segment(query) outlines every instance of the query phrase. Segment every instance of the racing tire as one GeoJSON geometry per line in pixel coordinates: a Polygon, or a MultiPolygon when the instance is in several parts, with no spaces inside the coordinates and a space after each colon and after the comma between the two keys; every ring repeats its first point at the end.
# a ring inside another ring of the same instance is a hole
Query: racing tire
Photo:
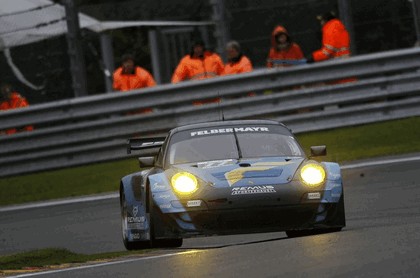
{"type": "Polygon", "coordinates": [[[343,193],[338,203],[337,211],[336,212],[331,223],[328,224],[333,225],[341,225],[341,227],[321,228],[310,229],[300,230],[290,230],[286,231],[286,235],[290,238],[308,236],[329,233],[338,232],[342,230],[342,229],[346,224],[345,216],[344,197],[344,193],[343,193]]]}
{"type": "Polygon", "coordinates": [[[124,245],[127,250],[130,251],[138,250],[149,249],[151,248],[151,246],[150,242],[145,241],[135,242],[131,242],[124,240],[124,245]]]}
{"type": "Polygon", "coordinates": [[[150,216],[150,226],[151,244],[153,248],[172,248],[181,247],[183,243],[183,238],[171,238],[155,239],[155,226],[154,219],[158,217],[154,209],[158,209],[153,207],[153,201],[151,197],[152,196],[149,196],[150,216]]]}
{"type": "Polygon", "coordinates": [[[338,208],[336,216],[336,223],[344,227],[346,226],[345,210],[344,199],[344,192],[343,192],[341,197],[340,198],[338,206],[338,208]]]}
{"type": "Polygon", "coordinates": [[[147,249],[152,247],[151,241],[140,241],[132,242],[128,240],[126,230],[127,232],[127,215],[126,204],[125,195],[123,189],[122,191],[121,189],[120,194],[121,220],[122,235],[123,239],[123,243],[126,249],[130,251],[135,250],[147,249]]]}
{"type": "Polygon", "coordinates": [[[174,248],[181,247],[183,243],[183,238],[171,238],[169,239],[155,239],[153,242],[153,247],[168,248],[174,248]]]}

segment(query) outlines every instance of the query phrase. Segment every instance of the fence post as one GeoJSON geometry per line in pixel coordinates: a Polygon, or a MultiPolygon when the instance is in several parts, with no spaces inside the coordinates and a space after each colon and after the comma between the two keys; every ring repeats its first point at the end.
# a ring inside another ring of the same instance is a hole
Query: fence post
{"type": "Polygon", "coordinates": [[[210,3],[213,9],[213,14],[212,18],[215,22],[216,23],[215,28],[215,37],[217,40],[217,51],[225,61],[226,59],[226,55],[224,50],[226,45],[226,44],[230,38],[227,21],[226,22],[225,11],[225,4],[224,0],[210,0],[210,3]]]}
{"type": "Polygon", "coordinates": [[[87,96],[86,72],[84,58],[82,49],[80,43],[80,31],[79,18],[77,8],[75,2],[72,0],[64,0],[63,3],[65,7],[67,27],[67,33],[66,33],[68,48],[68,52],[70,60],[70,69],[72,77],[73,88],[75,97],[87,96]]]}
{"type": "Polygon", "coordinates": [[[106,91],[109,93],[113,91],[112,82],[112,76],[114,69],[114,59],[113,54],[112,39],[110,35],[105,33],[100,33],[101,52],[104,68],[104,75],[105,79],[106,91]]]}

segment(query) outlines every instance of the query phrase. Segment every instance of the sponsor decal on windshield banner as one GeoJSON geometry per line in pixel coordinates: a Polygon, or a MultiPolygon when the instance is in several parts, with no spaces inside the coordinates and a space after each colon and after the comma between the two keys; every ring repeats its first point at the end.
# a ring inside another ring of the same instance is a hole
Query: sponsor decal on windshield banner
{"type": "Polygon", "coordinates": [[[252,194],[271,193],[276,193],[276,191],[273,186],[266,185],[268,186],[250,186],[236,187],[232,188],[232,191],[231,195],[241,195],[252,194]]]}
{"type": "Polygon", "coordinates": [[[233,133],[234,132],[238,133],[243,132],[269,132],[269,129],[266,127],[237,127],[235,128],[221,128],[217,129],[203,130],[195,131],[191,132],[191,137],[198,136],[208,135],[217,134],[233,133]]]}

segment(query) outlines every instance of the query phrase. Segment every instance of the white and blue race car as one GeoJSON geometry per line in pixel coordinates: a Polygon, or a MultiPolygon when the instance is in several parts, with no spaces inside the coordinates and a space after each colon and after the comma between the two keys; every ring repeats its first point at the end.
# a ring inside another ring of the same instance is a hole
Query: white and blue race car
{"type": "Polygon", "coordinates": [[[155,156],[139,157],[141,171],[123,177],[120,186],[120,195],[122,230],[124,246],[129,250],[159,246],[180,247],[185,237],[283,231],[290,237],[326,232],[340,231],[345,225],[344,199],[341,173],[338,163],[321,162],[316,158],[326,155],[326,146],[311,146],[311,156],[306,155],[290,130],[279,122],[264,120],[239,120],[204,123],[184,126],[172,129],[165,138],[137,138],[129,140],[128,151],[150,149],[157,149],[155,156]]]}

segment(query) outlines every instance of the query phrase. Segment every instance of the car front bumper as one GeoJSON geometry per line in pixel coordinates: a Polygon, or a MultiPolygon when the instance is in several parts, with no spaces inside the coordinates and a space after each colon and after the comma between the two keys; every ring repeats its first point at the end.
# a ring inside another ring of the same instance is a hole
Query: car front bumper
{"type": "Polygon", "coordinates": [[[202,235],[221,235],[251,233],[268,232],[321,228],[345,227],[344,212],[341,216],[341,202],[325,204],[316,203],[282,206],[277,206],[214,210],[199,210],[177,213],[167,213],[155,212],[153,218],[160,223],[159,228],[155,230],[155,237],[190,237],[202,235]]]}

